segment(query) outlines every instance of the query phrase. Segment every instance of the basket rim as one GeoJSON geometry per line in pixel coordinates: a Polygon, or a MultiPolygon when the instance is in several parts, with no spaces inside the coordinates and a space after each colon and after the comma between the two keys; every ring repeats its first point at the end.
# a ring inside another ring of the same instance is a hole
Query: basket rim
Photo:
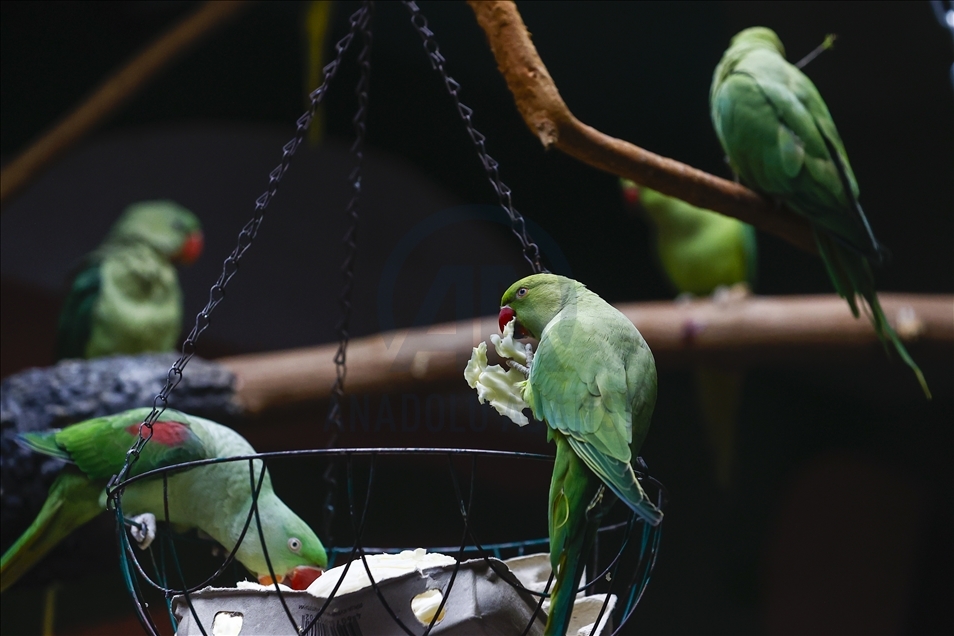
{"type": "Polygon", "coordinates": [[[171,473],[187,470],[198,467],[238,461],[250,461],[284,457],[324,456],[339,457],[388,455],[393,456],[417,455],[510,458],[553,462],[556,456],[538,453],[484,449],[438,448],[426,447],[351,447],[345,448],[305,449],[266,452],[205,459],[168,465],[128,477],[122,481],[113,484],[108,490],[112,492],[123,489],[136,482],[171,473]]]}

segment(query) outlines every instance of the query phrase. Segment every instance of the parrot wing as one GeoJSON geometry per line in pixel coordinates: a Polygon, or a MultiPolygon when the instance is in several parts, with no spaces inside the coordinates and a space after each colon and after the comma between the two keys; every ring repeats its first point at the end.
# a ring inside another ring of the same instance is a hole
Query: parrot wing
{"type": "MultiPolygon", "coordinates": [[[[26,433],[18,436],[23,443],[35,451],[65,459],[74,463],[92,480],[108,479],[120,471],[125,461],[126,454],[138,435],[139,425],[150,409],[137,409],[116,415],[92,419],[63,429],[36,433],[26,433]]],[[[209,458],[206,447],[192,428],[188,416],[168,409],[153,426],[152,437],[143,449],[138,461],[133,466],[131,474],[136,475],[155,469],[183,462],[209,458]]]]}
{"type": "Polygon", "coordinates": [[[572,449],[601,480],[634,511],[655,526],[663,516],[650,502],[638,482],[630,464],[632,458],[633,414],[627,382],[627,370],[620,352],[615,349],[607,337],[615,325],[609,327],[596,317],[578,315],[571,318],[556,317],[546,328],[533,361],[529,383],[530,404],[535,416],[566,437],[572,449]]]}
{"type": "Polygon", "coordinates": [[[75,277],[59,318],[55,352],[57,360],[69,358],[84,358],[92,327],[93,311],[101,289],[101,263],[99,259],[90,259],[75,277]]]}

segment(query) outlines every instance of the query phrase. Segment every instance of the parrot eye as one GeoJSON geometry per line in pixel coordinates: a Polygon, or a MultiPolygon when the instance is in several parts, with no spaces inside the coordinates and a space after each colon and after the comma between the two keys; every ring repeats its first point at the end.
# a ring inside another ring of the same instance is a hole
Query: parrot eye
{"type": "Polygon", "coordinates": [[[517,290],[516,295],[518,298],[522,298],[526,296],[528,292],[528,288],[522,287],[517,290]]]}
{"type": "Polygon", "coordinates": [[[295,553],[299,553],[302,547],[302,543],[299,539],[295,537],[288,538],[288,546],[291,551],[295,553]]]}

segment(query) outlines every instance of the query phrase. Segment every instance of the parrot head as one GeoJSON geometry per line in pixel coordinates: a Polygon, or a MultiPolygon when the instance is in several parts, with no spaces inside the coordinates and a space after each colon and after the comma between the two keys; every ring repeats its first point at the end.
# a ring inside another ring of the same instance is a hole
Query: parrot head
{"type": "MultiPolygon", "coordinates": [[[[326,552],[320,540],[306,523],[274,495],[267,496],[263,493],[259,500],[259,507],[265,544],[272,570],[279,582],[296,590],[304,590],[323,573],[328,561],[326,552]]],[[[270,573],[253,520],[245,539],[236,551],[236,558],[251,571],[262,585],[270,585],[275,582],[270,573]]]]}
{"type": "Polygon", "coordinates": [[[498,319],[501,330],[511,319],[516,319],[514,334],[517,339],[531,336],[539,339],[546,325],[563,309],[570,304],[574,303],[582,285],[568,278],[551,274],[536,274],[519,280],[511,285],[501,298],[501,307],[498,319]]]}
{"type": "Polygon", "coordinates": [[[171,201],[165,200],[155,200],[136,203],[128,207],[114,225],[110,233],[109,240],[113,242],[132,242],[145,243],[172,261],[188,265],[194,262],[202,252],[204,242],[200,222],[194,214],[185,208],[171,201]]]}
{"type": "Polygon", "coordinates": [[[766,27],[750,27],[740,32],[733,37],[730,43],[730,49],[768,48],[778,53],[785,58],[785,50],[783,45],[776,33],[772,30],[766,27]]]}

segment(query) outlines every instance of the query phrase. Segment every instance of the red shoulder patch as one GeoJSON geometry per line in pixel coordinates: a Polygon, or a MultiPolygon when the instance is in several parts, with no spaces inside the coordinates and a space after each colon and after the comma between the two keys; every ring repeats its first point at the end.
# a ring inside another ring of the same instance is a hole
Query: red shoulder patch
{"type": "MultiPolygon", "coordinates": [[[[151,441],[155,442],[167,447],[176,447],[182,445],[190,435],[190,430],[186,425],[179,422],[171,421],[156,421],[153,426],[153,433],[151,441]]],[[[138,436],[140,423],[137,423],[130,426],[126,429],[129,434],[133,436],[138,436]]]]}

